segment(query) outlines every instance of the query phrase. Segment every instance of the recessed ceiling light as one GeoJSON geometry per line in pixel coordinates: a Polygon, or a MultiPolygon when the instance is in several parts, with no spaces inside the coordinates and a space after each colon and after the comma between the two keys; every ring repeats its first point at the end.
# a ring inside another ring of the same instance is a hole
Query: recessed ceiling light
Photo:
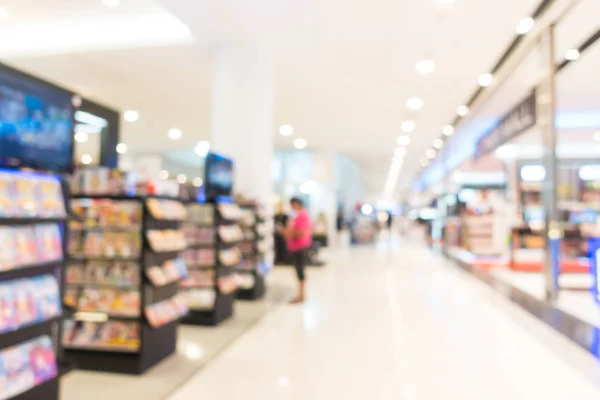
{"type": "Polygon", "coordinates": [[[436,65],[435,64],[432,60],[420,60],[416,65],[416,70],[421,74],[428,74],[432,73],[435,69],[436,65]]]}
{"type": "Polygon", "coordinates": [[[300,138],[294,140],[294,147],[297,149],[304,149],[307,147],[307,143],[306,139],[300,138]]]}
{"type": "Polygon", "coordinates": [[[452,136],[454,133],[454,127],[451,125],[445,125],[442,129],[443,134],[447,136],[452,136]]]}
{"type": "Polygon", "coordinates": [[[435,158],[436,154],[436,151],[433,149],[428,149],[425,154],[428,159],[432,159],[435,158]]]}
{"type": "Polygon", "coordinates": [[[414,98],[410,98],[407,102],[407,107],[412,110],[418,110],[422,108],[424,104],[423,100],[421,98],[417,97],[412,97],[414,98]]]}
{"type": "Polygon", "coordinates": [[[169,172],[166,170],[161,170],[159,174],[159,177],[164,180],[167,180],[169,177],[169,172]]]}
{"type": "Polygon", "coordinates": [[[202,186],[203,182],[203,179],[199,177],[197,177],[193,179],[193,184],[195,187],[199,187],[202,186]]]}
{"type": "Polygon", "coordinates": [[[443,140],[438,138],[433,142],[433,146],[434,148],[439,150],[440,149],[444,146],[444,142],[443,140]]]}
{"type": "Polygon", "coordinates": [[[120,0],[102,0],[102,1],[105,6],[113,8],[119,6],[120,2],[120,0]]]}
{"type": "Polygon", "coordinates": [[[4,7],[0,7],[0,18],[4,18],[8,17],[8,10],[4,7]]]}
{"type": "Polygon", "coordinates": [[[86,165],[91,164],[93,160],[92,156],[89,154],[83,154],[81,157],[81,162],[86,165]]]}
{"type": "Polygon", "coordinates": [[[134,122],[138,121],[139,117],[139,113],[137,111],[133,110],[127,110],[126,112],[125,110],[124,117],[125,121],[130,122],[134,122]]]}
{"type": "Polygon", "coordinates": [[[457,114],[462,117],[465,117],[469,112],[469,107],[465,105],[462,105],[457,108],[457,114]]]}
{"type": "Polygon", "coordinates": [[[478,80],[479,85],[483,87],[489,87],[493,82],[494,78],[492,74],[490,73],[485,73],[481,75],[478,80]]]}
{"type": "Polygon", "coordinates": [[[128,151],[128,147],[127,145],[123,143],[119,143],[116,147],[116,151],[120,154],[124,154],[128,151]]]}
{"type": "Polygon", "coordinates": [[[181,139],[182,135],[182,131],[181,130],[176,128],[173,128],[169,130],[168,134],[169,138],[173,140],[177,140],[181,139]]]}
{"type": "Polygon", "coordinates": [[[179,184],[185,184],[187,182],[187,178],[185,174],[181,174],[177,175],[176,179],[179,184]]]}
{"type": "Polygon", "coordinates": [[[210,143],[206,141],[200,141],[195,147],[195,152],[198,156],[203,157],[207,155],[210,150],[210,143]]]}
{"type": "Polygon", "coordinates": [[[89,136],[87,132],[79,131],[77,133],[76,131],[74,138],[76,142],[80,143],[84,143],[88,141],[89,137],[89,136]]]}
{"type": "Polygon", "coordinates": [[[520,35],[524,35],[530,32],[533,28],[535,24],[535,20],[531,17],[527,17],[520,20],[516,27],[516,33],[520,35]]]}
{"type": "Polygon", "coordinates": [[[398,146],[408,146],[411,142],[411,141],[410,137],[406,135],[402,135],[397,138],[397,142],[398,146]]]}
{"type": "Polygon", "coordinates": [[[564,58],[570,61],[574,61],[576,60],[580,57],[580,53],[578,49],[571,49],[567,51],[564,58]]]}
{"type": "Polygon", "coordinates": [[[294,130],[292,126],[290,125],[281,125],[279,131],[282,136],[290,136],[293,134],[294,130]]]}
{"type": "Polygon", "coordinates": [[[416,126],[415,122],[411,121],[412,120],[406,120],[408,121],[404,121],[401,125],[401,128],[404,132],[409,133],[413,132],[415,130],[416,126]]]}

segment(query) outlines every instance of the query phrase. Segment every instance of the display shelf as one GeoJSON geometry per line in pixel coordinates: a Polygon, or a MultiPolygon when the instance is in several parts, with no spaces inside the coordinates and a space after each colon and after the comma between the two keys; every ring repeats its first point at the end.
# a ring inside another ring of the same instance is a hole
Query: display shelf
{"type": "Polygon", "coordinates": [[[178,298],[178,281],[187,276],[187,269],[179,260],[179,245],[184,238],[179,229],[183,205],[176,200],[160,196],[97,196],[74,196],[74,202],[78,203],[73,208],[79,211],[79,221],[101,216],[102,224],[87,230],[85,222],[70,238],[78,243],[83,243],[83,253],[78,252],[71,258],[72,268],[82,268],[81,274],[93,274],[93,278],[76,276],[82,281],[70,281],[68,288],[80,291],[64,301],[72,307],[63,341],[67,357],[81,369],[131,374],[141,374],[173,353],[175,349],[176,328],[180,318],[187,310],[176,306],[182,302],[178,298]],[[91,242],[100,248],[108,246],[111,253],[123,246],[130,246],[120,254],[134,253],[133,257],[88,255],[84,253],[91,246],[88,240],[75,237],[98,231],[110,232],[116,220],[120,226],[137,220],[141,229],[125,231],[138,237],[134,240],[128,236],[123,243],[109,241],[109,237],[91,242]],[[136,345],[124,345],[112,343],[123,335],[136,341],[136,345]],[[121,313],[108,307],[134,308],[136,312],[121,313]],[[168,308],[168,316],[162,312],[168,308]]]}
{"type": "Polygon", "coordinates": [[[65,194],[62,182],[58,177],[39,173],[0,170],[0,248],[0,292],[2,320],[0,326],[0,358],[3,362],[3,383],[0,389],[0,398],[28,400],[39,399],[58,400],[58,359],[62,353],[60,343],[52,340],[60,328],[62,313],[60,298],[63,286],[61,281],[65,250],[66,220],[65,194]],[[32,359],[40,359],[45,363],[33,363],[32,359]],[[20,378],[32,374],[34,380],[20,378]]]}
{"type": "Polygon", "coordinates": [[[250,287],[241,286],[237,294],[237,298],[241,300],[258,300],[265,296],[266,290],[264,275],[267,263],[266,254],[265,250],[262,245],[267,238],[265,230],[265,224],[266,220],[262,209],[259,205],[252,203],[239,204],[243,214],[241,220],[241,224],[244,232],[244,236],[240,247],[242,251],[243,267],[237,267],[238,273],[242,274],[242,282],[244,281],[243,275],[248,274],[252,275],[251,283],[250,287]]]}
{"type": "Polygon", "coordinates": [[[227,204],[213,203],[207,204],[189,203],[188,208],[188,214],[198,216],[190,221],[202,228],[212,228],[212,247],[207,246],[199,250],[192,244],[188,249],[184,259],[195,259],[199,262],[214,262],[214,266],[202,265],[194,266],[194,261],[187,261],[190,266],[190,272],[191,276],[194,270],[201,271],[215,270],[212,280],[213,284],[209,288],[206,284],[190,286],[189,282],[180,284],[180,289],[186,294],[190,308],[188,315],[181,319],[183,324],[212,326],[217,325],[233,315],[233,305],[235,298],[235,293],[226,293],[221,290],[218,280],[231,276],[235,273],[235,268],[239,263],[239,258],[235,259],[235,253],[237,249],[237,241],[232,241],[228,234],[234,232],[234,236],[239,233],[237,223],[239,212],[235,204],[227,204]],[[212,291],[215,301],[209,306],[199,308],[193,306],[192,298],[205,291],[212,291]],[[210,221],[214,222],[210,227],[205,225],[210,221]],[[197,255],[198,251],[205,252],[197,255]]]}

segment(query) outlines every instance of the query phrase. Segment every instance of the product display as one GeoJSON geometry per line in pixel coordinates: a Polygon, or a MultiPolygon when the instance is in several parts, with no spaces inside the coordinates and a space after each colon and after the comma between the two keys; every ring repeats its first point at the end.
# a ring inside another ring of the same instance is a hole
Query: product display
{"type": "Polygon", "coordinates": [[[62,261],[63,257],[62,250],[62,240],[59,228],[57,224],[41,224],[39,225],[12,227],[8,226],[0,226],[0,271],[8,270],[40,264],[62,261]]]}
{"type": "MultiPolygon", "coordinates": [[[[62,274],[64,225],[66,218],[66,210],[61,181],[55,176],[38,173],[2,170],[0,174],[0,335],[4,345],[0,352],[0,399],[30,398],[38,393],[27,393],[43,383],[56,378],[58,367],[56,355],[60,347],[50,339],[57,331],[62,313],[59,278],[62,274]]],[[[51,385],[38,390],[45,390],[44,399],[58,400],[57,390],[51,385]]]]}
{"type": "Polygon", "coordinates": [[[181,251],[185,250],[187,246],[185,236],[181,230],[173,230],[170,229],[166,230],[150,230],[145,233],[152,248],[156,252],[166,252],[181,251]]]}
{"type": "Polygon", "coordinates": [[[141,237],[139,232],[94,231],[83,231],[71,231],[69,237],[69,252],[73,258],[105,258],[109,259],[116,258],[135,260],[139,258],[141,254],[142,244],[141,237]]]}
{"type": "Polygon", "coordinates": [[[155,303],[145,308],[145,314],[151,326],[156,328],[174,321],[182,317],[188,313],[188,307],[185,297],[178,295],[170,299],[155,303]]]}
{"type": "Polygon", "coordinates": [[[270,270],[269,253],[272,247],[272,229],[268,229],[268,224],[265,218],[263,207],[253,202],[244,202],[239,205],[242,211],[241,224],[243,232],[243,239],[238,246],[241,253],[241,260],[235,269],[239,274],[239,282],[240,289],[237,294],[239,299],[248,300],[253,300],[263,298],[265,291],[265,286],[264,275],[270,270]]]}
{"type": "Polygon", "coordinates": [[[221,240],[227,243],[231,243],[239,241],[243,239],[243,233],[241,229],[238,225],[226,225],[218,227],[218,232],[221,240]]]}
{"type": "Polygon", "coordinates": [[[85,312],[95,312],[106,313],[110,317],[138,317],[140,314],[141,299],[139,290],[110,289],[82,288],[77,296],[77,310],[85,312]]]}
{"type": "Polygon", "coordinates": [[[235,204],[226,203],[224,204],[218,204],[217,208],[219,213],[223,220],[230,221],[235,221],[239,220],[242,216],[242,212],[240,208],[235,204]]]}
{"type": "Polygon", "coordinates": [[[176,259],[167,261],[162,265],[149,267],[146,271],[146,273],[151,282],[156,286],[163,286],[187,278],[188,272],[185,262],[181,259],[176,259]]]}
{"type": "Polygon", "coordinates": [[[189,276],[180,283],[181,288],[203,288],[214,287],[215,277],[216,279],[216,273],[214,269],[212,270],[194,270],[189,272],[189,276]]]}
{"type": "Polygon", "coordinates": [[[215,266],[216,262],[216,254],[215,250],[211,248],[212,249],[197,249],[187,250],[181,253],[181,255],[189,269],[198,268],[211,267],[215,266]]]}
{"type": "Polygon", "coordinates": [[[0,400],[11,399],[45,382],[55,378],[57,375],[57,368],[56,355],[52,341],[49,336],[42,336],[32,340],[1,350],[0,351],[0,400]]]}
{"type": "Polygon", "coordinates": [[[86,322],[67,320],[64,322],[63,335],[63,339],[64,347],[74,349],[80,348],[84,349],[101,351],[106,350],[128,352],[137,352],[140,348],[140,327],[139,323],[135,322],[109,321],[100,323],[94,322],[86,322]]]}
{"type": "Polygon", "coordinates": [[[212,227],[214,223],[214,205],[210,204],[202,204],[192,203],[187,206],[188,220],[192,222],[197,225],[203,225],[212,227]]]}
{"type": "Polygon", "coordinates": [[[177,201],[163,198],[103,194],[98,188],[120,186],[104,182],[93,189],[97,193],[93,198],[81,197],[74,198],[74,207],[77,218],[72,224],[77,228],[70,233],[69,251],[73,254],[66,272],[67,285],[62,302],[73,311],[71,321],[66,324],[63,339],[67,355],[82,369],[140,374],[174,352],[176,344],[176,321],[185,313],[181,298],[177,296],[178,282],[188,277],[185,259],[178,254],[187,247],[185,237],[178,224],[186,215],[185,207],[177,201]]]}
{"type": "Polygon", "coordinates": [[[181,202],[172,200],[154,199],[147,200],[147,205],[148,209],[154,218],[160,220],[171,220],[180,221],[186,219],[187,213],[185,206],[181,202]]]}
{"type": "Polygon", "coordinates": [[[86,228],[116,228],[132,230],[140,230],[142,221],[143,211],[143,207],[139,202],[133,201],[117,201],[105,199],[76,199],[71,202],[72,209],[76,219],[69,224],[71,230],[76,230],[86,228]]]}
{"type": "Polygon", "coordinates": [[[61,311],[59,286],[55,277],[47,275],[48,276],[42,276],[5,282],[0,284],[0,334],[10,331],[16,330],[22,327],[45,321],[60,315],[61,311]]]}
{"type": "Polygon", "coordinates": [[[216,301],[217,296],[217,292],[213,289],[193,289],[185,292],[184,297],[185,301],[186,301],[190,311],[209,312],[214,309],[216,301]]]}
{"type": "Polygon", "coordinates": [[[116,262],[94,261],[90,261],[86,264],[72,264],[67,267],[66,274],[66,281],[67,285],[88,285],[128,287],[136,287],[140,285],[140,278],[139,265],[131,262],[116,262]]]}
{"type": "Polygon", "coordinates": [[[186,239],[187,245],[188,248],[193,247],[212,247],[214,244],[214,238],[215,232],[213,227],[198,226],[193,224],[187,224],[182,226],[182,230],[186,239]]]}
{"type": "Polygon", "coordinates": [[[180,283],[180,287],[190,310],[189,314],[182,319],[183,323],[202,325],[216,325],[232,315],[234,296],[238,286],[235,273],[235,266],[241,262],[241,252],[237,246],[243,238],[244,234],[237,221],[242,215],[238,206],[230,203],[225,198],[226,204],[188,204],[188,216],[201,214],[200,222],[192,221],[185,230],[188,237],[188,249],[181,254],[189,269],[189,277],[180,283]],[[212,221],[213,225],[208,225],[208,221],[212,221]]]}
{"type": "Polygon", "coordinates": [[[30,173],[18,172],[0,171],[0,218],[16,217],[17,218],[64,218],[66,214],[60,181],[53,176],[30,173]]]}

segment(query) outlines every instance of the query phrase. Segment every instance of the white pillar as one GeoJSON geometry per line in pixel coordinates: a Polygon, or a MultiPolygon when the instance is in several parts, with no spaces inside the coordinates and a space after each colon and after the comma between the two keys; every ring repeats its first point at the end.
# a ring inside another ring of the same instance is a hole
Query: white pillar
{"type": "Polygon", "coordinates": [[[249,198],[258,200],[270,208],[273,190],[271,176],[271,167],[274,145],[274,65],[270,52],[259,46],[222,48],[216,51],[214,58],[212,110],[212,139],[211,146],[213,151],[232,157],[235,162],[235,176],[234,191],[249,198]]]}

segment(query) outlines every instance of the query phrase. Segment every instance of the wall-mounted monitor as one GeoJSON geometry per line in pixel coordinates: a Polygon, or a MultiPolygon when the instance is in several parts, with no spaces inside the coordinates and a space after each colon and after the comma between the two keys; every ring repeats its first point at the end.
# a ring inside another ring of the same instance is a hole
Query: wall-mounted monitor
{"type": "Polygon", "coordinates": [[[205,167],[205,176],[204,185],[205,197],[209,202],[223,196],[231,196],[233,193],[233,160],[214,153],[210,153],[206,156],[205,167]]]}
{"type": "Polygon", "coordinates": [[[37,79],[4,66],[0,65],[0,166],[17,167],[23,167],[56,172],[67,172],[72,170],[73,164],[73,124],[74,108],[72,104],[72,94],[37,79]]]}

